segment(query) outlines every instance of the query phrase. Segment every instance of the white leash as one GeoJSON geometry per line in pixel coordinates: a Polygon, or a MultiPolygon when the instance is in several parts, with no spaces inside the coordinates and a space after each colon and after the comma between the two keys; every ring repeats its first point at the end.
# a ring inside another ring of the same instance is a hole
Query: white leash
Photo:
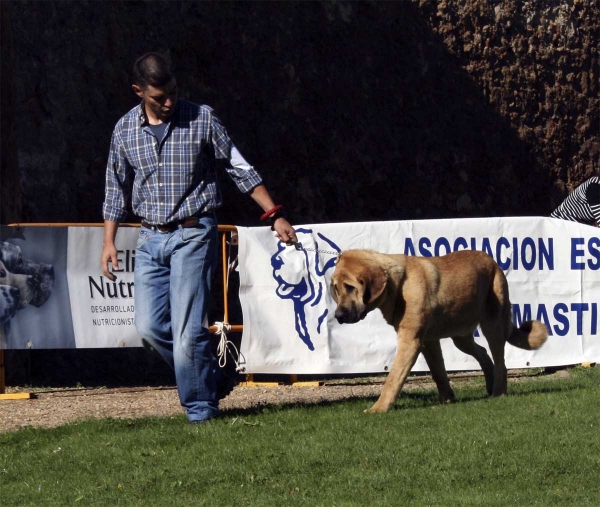
{"type": "Polygon", "coordinates": [[[216,334],[220,335],[219,344],[217,350],[217,354],[219,358],[219,365],[222,369],[226,366],[227,360],[227,351],[231,355],[236,365],[236,371],[241,371],[243,367],[240,367],[238,359],[240,358],[244,359],[244,355],[240,353],[235,344],[227,339],[227,334],[231,329],[231,325],[223,322],[214,322],[217,329],[216,334]],[[235,351],[235,356],[231,349],[235,351]]]}

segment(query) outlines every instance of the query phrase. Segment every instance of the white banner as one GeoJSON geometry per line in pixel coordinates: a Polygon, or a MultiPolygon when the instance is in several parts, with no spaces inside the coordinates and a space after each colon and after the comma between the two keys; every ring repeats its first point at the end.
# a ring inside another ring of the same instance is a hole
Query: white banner
{"type": "MultiPolygon", "coordinates": [[[[507,368],[519,368],[562,365],[598,361],[600,357],[599,315],[600,311],[600,229],[561,220],[538,217],[519,217],[309,225],[296,228],[302,251],[278,242],[268,228],[238,228],[239,244],[240,298],[244,315],[244,328],[241,348],[247,373],[270,373],[301,374],[386,372],[391,366],[396,347],[396,332],[384,321],[380,311],[371,312],[361,323],[340,325],[334,318],[335,305],[329,293],[329,280],[334,269],[337,252],[355,248],[364,248],[382,252],[424,256],[439,255],[462,249],[484,250],[497,261],[507,276],[513,308],[513,320],[517,326],[531,318],[541,320],[549,329],[549,339],[539,351],[524,351],[506,344],[507,368]]],[[[479,369],[478,363],[472,358],[459,352],[450,340],[442,340],[442,347],[448,371],[479,369]]],[[[420,356],[412,371],[428,371],[424,359],[420,356]]],[[[476,341],[487,348],[485,338],[476,335],[476,341]]]]}
{"type": "Polygon", "coordinates": [[[111,270],[117,278],[114,282],[103,276],[100,269],[100,256],[103,245],[103,229],[88,227],[70,227],[68,234],[68,263],[67,276],[76,348],[103,348],[133,346],[141,346],[141,340],[135,328],[134,306],[134,282],[135,250],[139,229],[124,227],[119,229],[116,243],[118,250],[119,271],[111,270]]]}
{"type": "MultiPolygon", "coordinates": [[[[247,373],[303,374],[384,372],[391,364],[396,348],[395,332],[375,310],[362,323],[341,326],[333,317],[335,306],[327,289],[338,251],[353,248],[367,248],[383,252],[416,255],[441,255],[459,249],[475,249],[489,252],[508,276],[515,325],[534,317],[548,325],[550,338],[540,351],[528,352],[507,345],[507,367],[516,368],[597,362],[600,357],[600,229],[549,218],[528,217],[309,225],[296,228],[305,249],[300,251],[277,242],[269,228],[239,228],[240,298],[244,314],[244,330],[241,347],[247,373]]],[[[133,275],[138,228],[120,227],[117,238],[120,266],[115,283],[102,276],[99,265],[103,234],[102,227],[1,227],[0,258],[5,275],[0,282],[0,347],[15,349],[129,347],[142,345],[135,329],[135,293],[133,275]]],[[[456,350],[450,340],[442,340],[448,370],[478,369],[476,361],[456,350]]],[[[420,357],[414,371],[427,371],[425,361],[420,357]]],[[[476,341],[487,346],[481,336],[476,341]]]]}

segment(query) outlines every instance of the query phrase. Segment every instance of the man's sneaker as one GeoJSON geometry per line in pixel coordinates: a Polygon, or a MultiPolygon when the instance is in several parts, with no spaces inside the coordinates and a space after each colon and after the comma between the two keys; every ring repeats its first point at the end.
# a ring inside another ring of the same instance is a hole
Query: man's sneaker
{"type": "Polygon", "coordinates": [[[213,417],[211,418],[199,420],[193,420],[189,421],[188,420],[189,424],[195,425],[199,425],[208,424],[215,418],[213,417]]]}

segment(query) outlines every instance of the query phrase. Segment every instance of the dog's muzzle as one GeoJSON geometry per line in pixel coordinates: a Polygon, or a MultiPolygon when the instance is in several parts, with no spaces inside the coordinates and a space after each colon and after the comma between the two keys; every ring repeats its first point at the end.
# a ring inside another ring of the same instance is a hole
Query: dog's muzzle
{"type": "Polygon", "coordinates": [[[352,309],[338,307],[336,310],[334,315],[337,321],[341,324],[350,324],[358,322],[363,319],[365,315],[360,315],[357,309],[353,307],[352,309]]]}

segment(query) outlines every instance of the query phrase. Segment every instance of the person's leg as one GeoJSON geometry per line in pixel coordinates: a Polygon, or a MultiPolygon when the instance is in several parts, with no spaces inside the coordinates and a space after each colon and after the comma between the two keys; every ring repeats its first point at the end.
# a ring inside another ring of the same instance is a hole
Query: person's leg
{"type": "Polygon", "coordinates": [[[138,333],[141,337],[144,348],[157,353],[174,369],[173,350],[173,342],[171,332],[171,312],[169,295],[170,273],[169,260],[164,258],[164,248],[171,235],[157,232],[142,227],[136,247],[136,264],[134,274],[135,302],[135,322],[138,333]]]}
{"type": "Polygon", "coordinates": [[[216,264],[217,244],[218,235],[215,217],[202,217],[197,228],[180,229],[174,233],[171,246],[171,269],[170,284],[171,322],[173,338],[173,357],[179,395],[182,406],[187,410],[189,421],[198,421],[212,418],[218,415],[217,381],[220,375],[218,363],[211,349],[207,318],[210,301],[212,274],[216,264]]]}

